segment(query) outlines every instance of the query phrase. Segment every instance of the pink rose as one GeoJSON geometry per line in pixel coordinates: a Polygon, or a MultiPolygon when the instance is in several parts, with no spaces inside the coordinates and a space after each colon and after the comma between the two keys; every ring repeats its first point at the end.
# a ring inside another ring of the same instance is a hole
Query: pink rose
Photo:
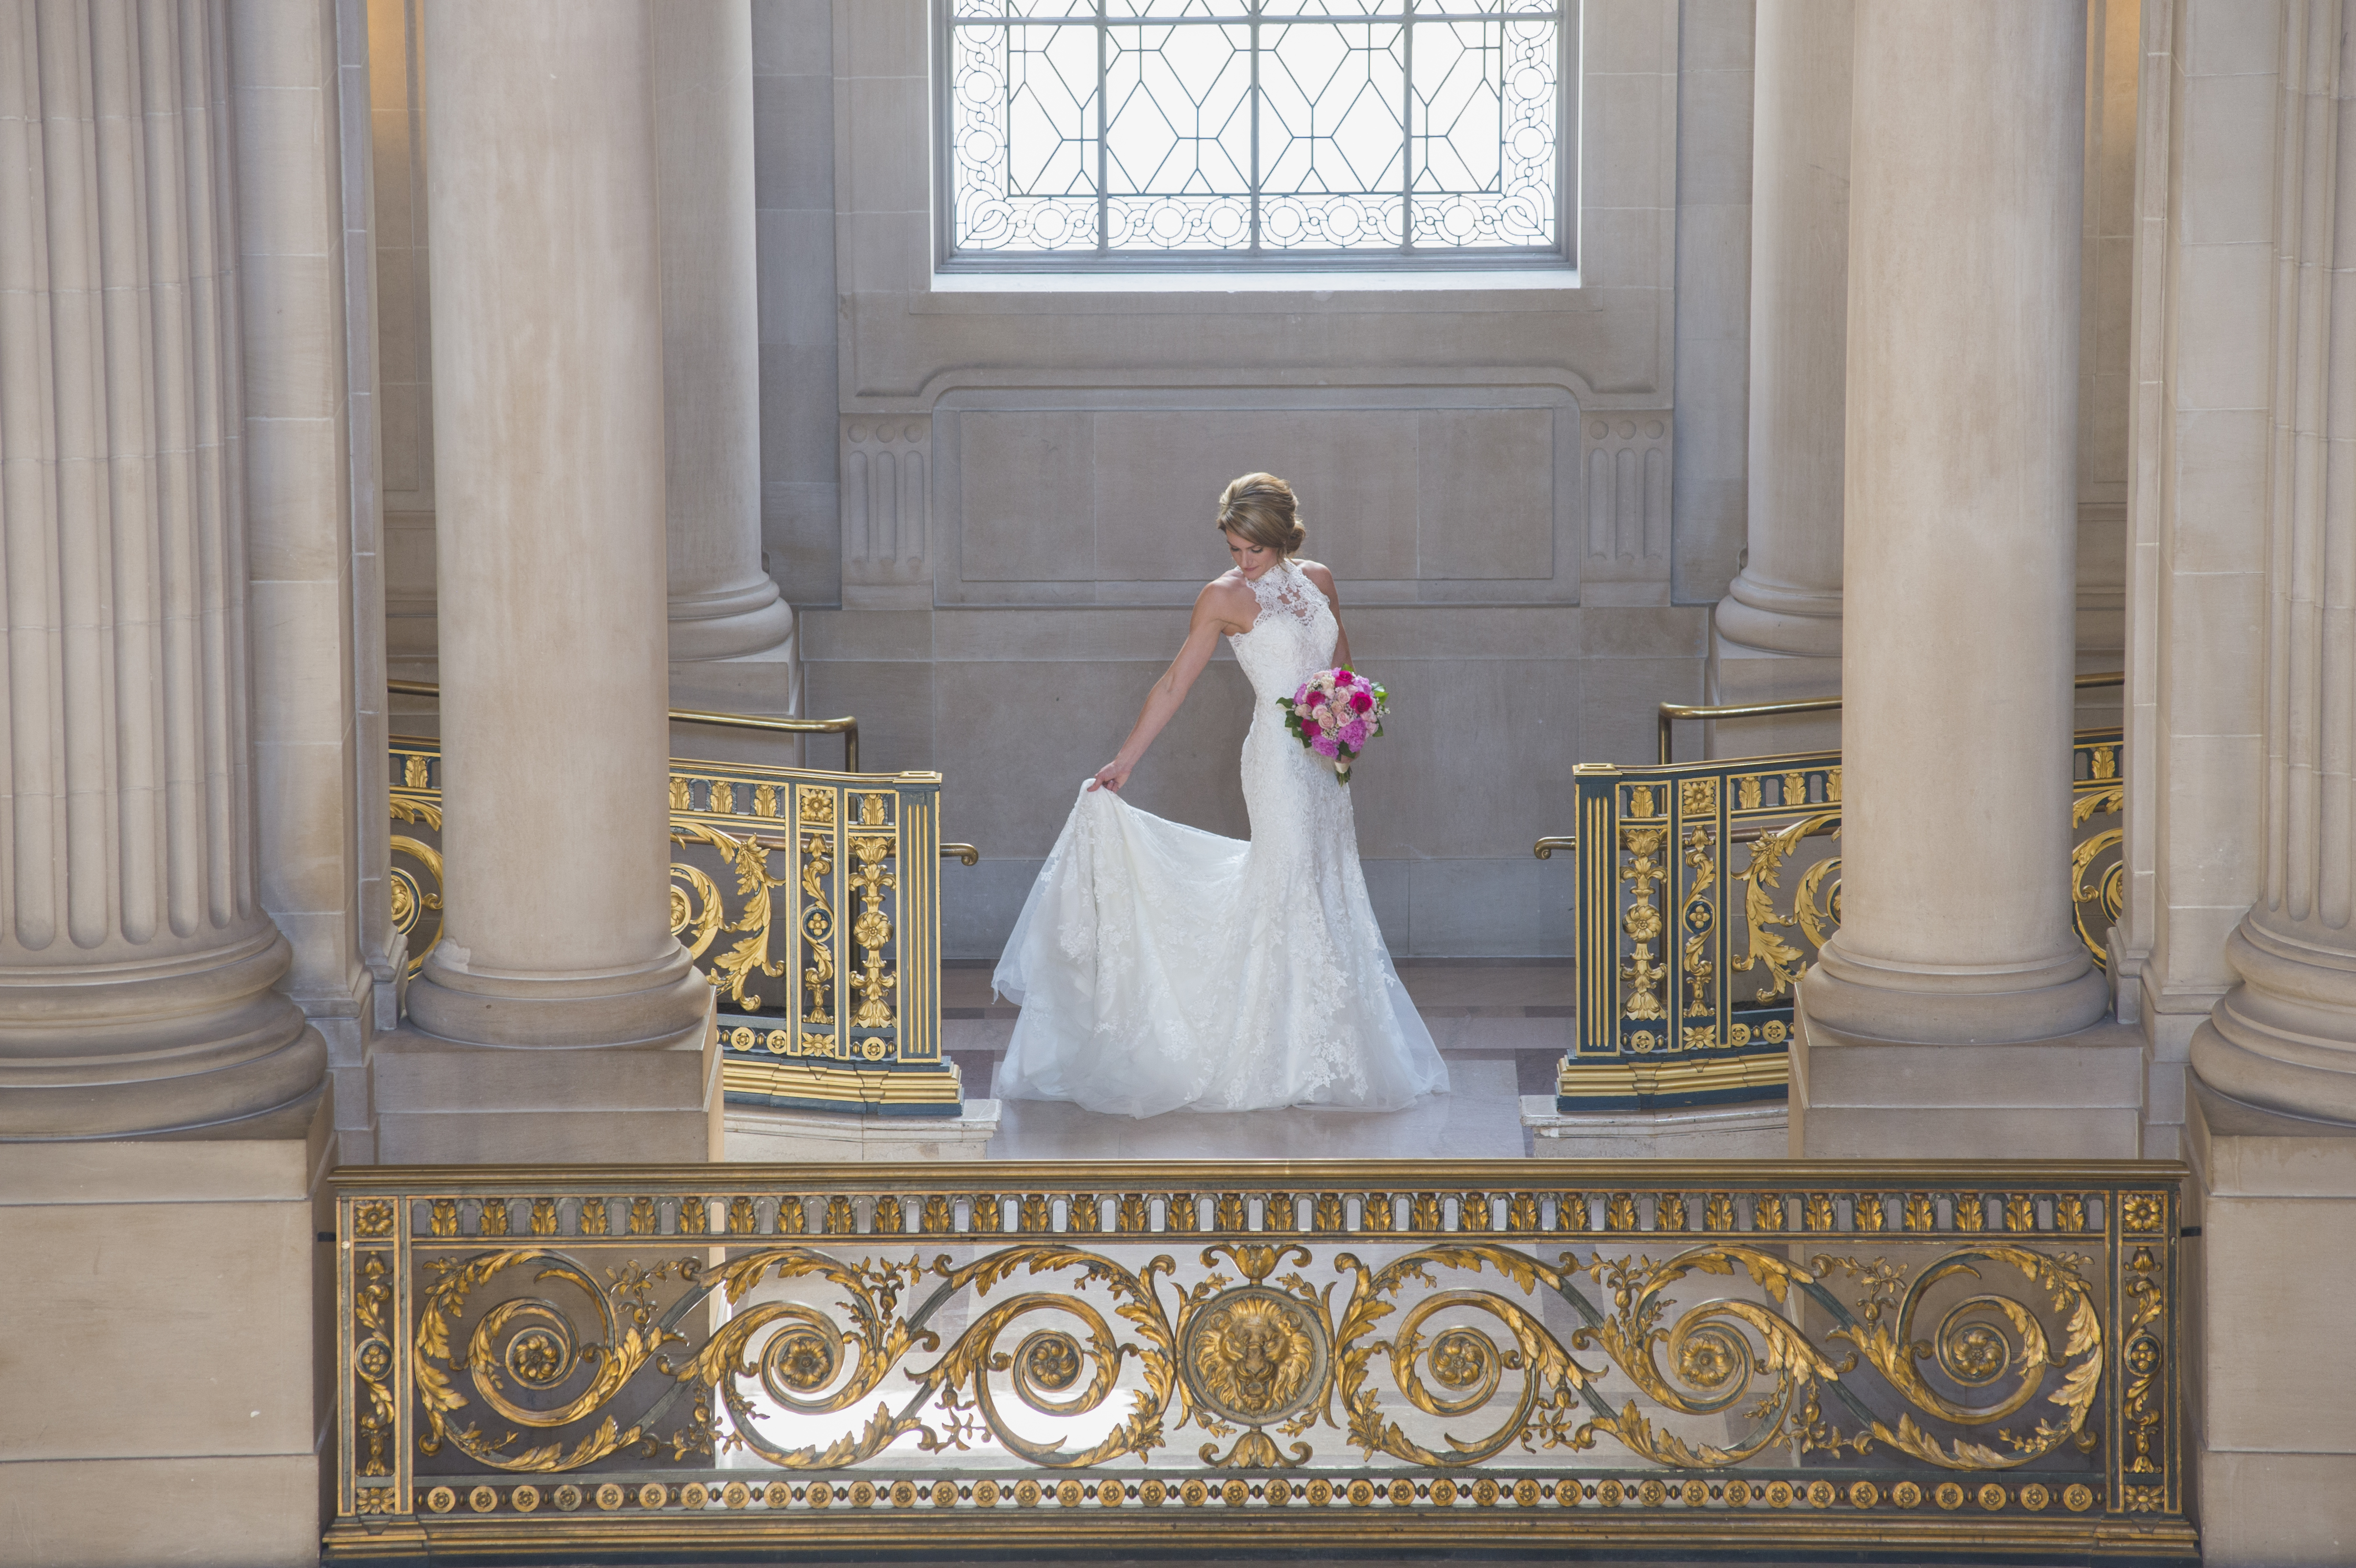
{"type": "Polygon", "coordinates": [[[1339,743],[1335,737],[1330,734],[1321,734],[1314,739],[1313,745],[1318,753],[1330,759],[1337,757],[1339,743]]]}
{"type": "Polygon", "coordinates": [[[1340,733],[1341,742],[1354,751],[1362,750],[1368,737],[1368,727],[1363,720],[1353,720],[1341,728],[1340,733]]]}
{"type": "Polygon", "coordinates": [[[1372,709],[1375,703],[1371,694],[1363,689],[1359,689],[1352,694],[1348,704],[1355,712],[1364,713],[1372,709]]]}
{"type": "Polygon", "coordinates": [[[1346,669],[1338,669],[1333,673],[1333,680],[1335,687],[1349,687],[1355,683],[1353,672],[1346,669]]]}
{"type": "Polygon", "coordinates": [[[1324,730],[1313,717],[1302,720],[1301,730],[1304,736],[1312,741],[1318,741],[1324,730]]]}

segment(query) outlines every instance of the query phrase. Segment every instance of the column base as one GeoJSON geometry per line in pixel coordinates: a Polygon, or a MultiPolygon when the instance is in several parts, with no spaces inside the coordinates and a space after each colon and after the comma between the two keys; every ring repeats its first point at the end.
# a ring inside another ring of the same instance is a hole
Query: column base
{"type": "Polygon", "coordinates": [[[714,997],[709,984],[678,944],[641,969],[616,973],[517,975],[473,966],[466,948],[444,938],[429,955],[424,968],[409,985],[404,1007],[415,1030],[453,1045],[511,1049],[616,1050],[658,1051],[701,1047],[712,1029],[714,997]]]}
{"type": "Polygon", "coordinates": [[[700,1162],[722,1157],[721,1055],[717,1032],[708,1013],[700,1032],[659,1049],[562,1048],[503,1049],[448,1041],[409,1029],[378,1039],[374,1057],[378,1160],[386,1164],[700,1162]]]}
{"type": "Polygon", "coordinates": [[[168,959],[15,970],[0,977],[0,1142],[121,1138],[231,1125],[308,1100],[328,1072],[327,1047],[294,1002],[273,987],[291,964],[291,947],[275,927],[265,924],[231,947],[168,959]]]}
{"type": "Polygon", "coordinates": [[[774,1110],[734,1104],[725,1111],[725,1158],[731,1162],[852,1162],[973,1161],[987,1158],[987,1146],[998,1129],[1001,1108],[996,1100],[969,1099],[957,1117],[873,1117],[827,1112],[774,1110]]]}
{"type": "Polygon", "coordinates": [[[686,603],[673,598],[669,606],[669,658],[674,664],[724,660],[757,655],[791,644],[796,624],[791,607],[782,599],[776,582],[766,576],[750,584],[686,603]]]}
{"type": "Polygon", "coordinates": [[[2140,1029],[2107,1020],[2070,1033],[2033,1041],[1994,1043],[1913,1043],[1869,1038],[1832,1028],[1810,1015],[1810,992],[1804,982],[1795,1015],[1791,1056],[1792,1092],[1789,1152],[1794,1157],[1878,1159],[2136,1158],[2140,1151],[2146,1045],[2140,1029]]]}
{"type": "Polygon", "coordinates": [[[2052,1040],[2091,1027],[2110,1014],[2110,986],[2080,946],[2036,966],[2008,969],[1958,966],[1931,972],[1887,965],[1851,954],[1837,931],[1820,948],[1816,963],[1804,974],[1797,990],[1808,1013],[1821,1024],[1858,1038],[1901,1043],[1953,1044],[2003,1044],[2052,1040]]]}
{"type": "Polygon", "coordinates": [[[2294,1115],[2320,1115],[2356,1124],[2356,971],[2346,953],[2306,945],[2245,918],[2226,942],[2226,960],[2244,982],[2229,991],[2193,1034],[2190,1055],[2195,1072],[2211,1088],[2242,1102],[2294,1115]]]}
{"type": "Polygon", "coordinates": [[[203,1133],[99,1142],[0,1146],[0,1255],[71,1266],[20,1267],[0,1274],[0,1321],[37,1331],[39,1351],[0,1358],[0,1406],[17,1413],[0,1473],[0,1518],[8,1520],[7,1559],[16,1563],[140,1568],[165,1562],[239,1564],[242,1568],[312,1568],[316,1563],[324,1456],[317,1444],[335,1430],[315,1402],[332,1337],[321,1301],[334,1251],[314,1238],[333,1224],[319,1192],[337,1154],[329,1094],[323,1087],[293,1106],[203,1133]]]}
{"type": "Polygon", "coordinates": [[[2192,1440],[2204,1563],[2222,1567],[2347,1562],[2356,1523],[2356,1360],[2344,1352],[2349,1302],[2356,1297],[2356,1125],[2303,1120],[2239,1102],[2197,1081],[2187,1106],[2187,1154],[2195,1173],[2186,1222],[2201,1233],[2184,1245],[2189,1299],[2187,1350],[2197,1386],[2192,1402],[2192,1440]]]}
{"type": "Polygon", "coordinates": [[[1650,1113],[1567,1115],[1558,1111],[1554,1095],[1520,1095],[1520,1123],[1532,1136],[1534,1158],[1627,1158],[1754,1159],[1783,1157],[1787,1152],[1789,1111],[1783,1104],[1706,1107],[1650,1113]]]}

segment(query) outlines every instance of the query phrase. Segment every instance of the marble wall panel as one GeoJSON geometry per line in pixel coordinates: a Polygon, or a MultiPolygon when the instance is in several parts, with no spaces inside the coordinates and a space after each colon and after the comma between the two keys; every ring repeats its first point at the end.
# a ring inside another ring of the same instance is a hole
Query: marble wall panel
{"type": "Polygon", "coordinates": [[[1546,579],[1555,575],[1554,419],[1544,410],[1462,411],[1436,409],[1417,416],[1417,558],[1410,574],[1419,579],[1546,579]]]}
{"type": "MultiPolygon", "coordinates": [[[[881,773],[933,767],[932,717],[934,669],[929,662],[805,661],[805,709],[817,716],[851,715],[859,719],[862,770],[881,773]]],[[[813,741],[809,749],[814,760],[822,763],[833,755],[823,741],[813,741]]],[[[944,808],[944,837],[958,838],[964,830],[949,831],[944,808]]]]}
{"type": "Polygon", "coordinates": [[[1098,568],[1095,527],[1095,421],[1085,412],[1051,411],[971,414],[962,421],[963,450],[956,506],[962,523],[960,575],[968,581],[1095,581],[1098,568]]]}
{"type": "MultiPolygon", "coordinates": [[[[1274,471],[1293,483],[1311,537],[1305,551],[1348,582],[1346,603],[1569,601],[1578,591],[1580,510],[1577,410],[1562,400],[1483,388],[1450,397],[1454,406],[1430,407],[1411,389],[1329,395],[1336,401],[1375,401],[1377,407],[1278,407],[1271,393],[1237,391],[1235,407],[1021,408],[1001,394],[979,409],[950,399],[934,415],[936,593],[940,603],[1186,603],[1227,564],[1213,524],[1218,490],[1237,473],[1274,471]]],[[[1647,497],[1640,486],[1633,502],[1641,533],[1647,497]]],[[[1665,523],[1665,479],[1651,516],[1665,523]]]]}
{"type": "Polygon", "coordinates": [[[1250,411],[1098,414],[1096,421],[1095,507],[1099,576],[1106,581],[1162,581],[1198,575],[1220,488],[1229,478],[1257,470],[1279,474],[1293,485],[1312,537],[1306,552],[1347,579],[1408,579],[1416,576],[1417,415],[1402,411],[1250,411]]]}
{"type": "Polygon", "coordinates": [[[1356,656],[1359,666],[1387,687],[1393,719],[1350,785],[1356,805],[1361,851],[1368,857],[1410,859],[1430,857],[1526,859],[1535,837],[1559,830],[1570,792],[1570,769],[1582,757],[1580,688],[1568,662],[1533,659],[1419,659],[1385,653],[1382,639],[1356,656]]]}

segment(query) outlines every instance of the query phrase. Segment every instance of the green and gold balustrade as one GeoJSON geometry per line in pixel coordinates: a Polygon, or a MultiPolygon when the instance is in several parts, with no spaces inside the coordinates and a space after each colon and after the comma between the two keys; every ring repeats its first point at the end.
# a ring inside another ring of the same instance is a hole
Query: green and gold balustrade
{"type": "Polygon", "coordinates": [[[1517,1161],[343,1168],[334,1178],[338,1412],[329,1562],[752,1562],[800,1553],[1100,1549],[1717,1551],[1762,1555],[1969,1553],[1969,1560],[2189,1559],[2178,1196],[2184,1168],[2158,1162],[1910,1164],[1517,1161]]]}
{"type": "MultiPolygon", "coordinates": [[[[876,774],[673,759],[669,779],[672,929],[719,994],[724,1094],[729,1103],[903,1116],[957,1115],[963,1106],[957,1070],[941,1053],[937,811],[941,775],[928,772],[876,774]]],[[[391,745],[391,895],[394,923],[409,935],[412,975],[440,939],[442,912],[440,756],[435,741],[397,737],[391,745]]]]}
{"type": "MultiPolygon", "coordinates": [[[[1838,751],[1640,767],[1585,764],[1574,768],[1576,832],[1538,842],[1541,859],[1559,847],[1575,852],[1574,937],[1578,974],[1574,1042],[1558,1067],[1557,1106],[1563,1114],[1644,1110],[1783,1099],[1796,981],[1840,921],[1841,763],[1838,751]]],[[[2077,929],[2097,965],[2107,965],[2106,937],[2123,900],[2119,730],[2083,731],[2074,742],[2073,845],[2068,871],[2077,929]]]]}

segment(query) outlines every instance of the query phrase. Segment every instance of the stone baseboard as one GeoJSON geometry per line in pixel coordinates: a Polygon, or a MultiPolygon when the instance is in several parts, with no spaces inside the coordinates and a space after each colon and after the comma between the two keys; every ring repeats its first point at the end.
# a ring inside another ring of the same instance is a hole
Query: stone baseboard
{"type": "Polygon", "coordinates": [[[1607,1158],[1754,1159],[1784,1157],[1788,1141],[1788,1108],[1785,1104],[1704,1107],[1660,1112],[1601,1115],[1566,1115],[1558,1111],[1552,1094],[1520,1095],[1521,1123],[1532,1135],[1534,1158],[1607,1158]]]}
{"type": "Polygon", "coordinates": [[[954,1117],[887,1117],[731,1105],[725,1110],[725,1158],[732,1162],[843,1162],[870,1163],[981,1160],[1001,1120],[997,1100],[968,1098],[963,1115],[954,1117]]]}

